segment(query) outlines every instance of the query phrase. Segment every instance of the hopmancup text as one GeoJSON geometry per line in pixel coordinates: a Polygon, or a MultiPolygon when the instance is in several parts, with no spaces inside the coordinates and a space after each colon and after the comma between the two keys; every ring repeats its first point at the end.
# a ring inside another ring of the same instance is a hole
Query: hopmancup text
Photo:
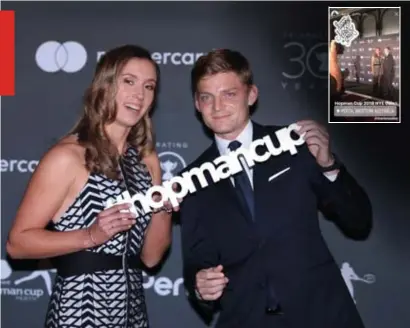
{"type": "Polygon", "coordinates": [[[266,161],[272,156],[277,156],[287,151],[294,156],[297,152],[296,146],[300,146],[305,142],[303,133],[296,141],[291,138],[291,132],[300,130],[300,126],[294,123],[275,132],[277,138],[279,142],[280,147],[275,147],[269,135],[253,141],[248,149],[241,147],[235,151],[230,152],[228,155],[224,155],[217,158],[212,162],[203,163],[200,167],[193,168],[179,176],[174,177],[160,185],[152,186],[145,195],[140,193],[131,196],[127,191],[116,197],[116,199],[112,198],[106,202],[106,209],[115,205],[126,203],[135,204],[129,209],[138,217],[150,212],[154,209],[162,208],[167,200],[173,207],[177,207],[183,198],[189,194],[195,193],[197,189],[193,181],[195,176],[202,189],[208,187],[208,182],[205,176],[206,171],[211,177],[213,182],[216,183],[221,180],[229,178],[243,169],[239,160],[240,157],[244,158],[248,167],[252,167],[257,163],[261,163],[266,161]],[[256,147],[266,147],[266,152],[262,155],[256,153],[256,147]],[[153,196],[158,194],[162,195],[154,200],[153,196]],[[140,207],[135,206],[136,201],[140,203],[140,207]],[[179,185],[179,189],[174,187],[179,185]]]}

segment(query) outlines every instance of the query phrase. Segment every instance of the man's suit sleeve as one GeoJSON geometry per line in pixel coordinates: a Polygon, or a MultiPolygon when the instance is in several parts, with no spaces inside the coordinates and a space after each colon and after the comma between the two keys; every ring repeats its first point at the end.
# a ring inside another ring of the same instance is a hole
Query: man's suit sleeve
{"type": "Polygon", "coordinates": [[[302,146],[301,151],[309,169],[309,178],[313,189],[317,195],[319,208],[326,218],[332,220],[342,231],[347,237],[358,240],[363,240],[368,238],[372,228],[372,207],[368,195],[355,179],[348,171],[343,164],[336,179],[332,181],[325,177],[314,157],[309,151],[307,146],[302,146]]]}
{"type": "Polygon", "coordinates": [[[203,301],[198,298],[195,291],[196,287],[195,277],[197,272],[203,269],[214,267],[218,265],[218,253],[214,242],[212,238],[212,233],[207,225],[205,225],[207,218],[203,216],[204,211],[200,208],[203,206],[195,194],[189,196],[182,202],[180,211],[181,225],[181,231],[182,249],[185,286],[188,292],[190,298],[201,306],[203,310],[212,311],[215,304],[212,302],[203,301]]]}

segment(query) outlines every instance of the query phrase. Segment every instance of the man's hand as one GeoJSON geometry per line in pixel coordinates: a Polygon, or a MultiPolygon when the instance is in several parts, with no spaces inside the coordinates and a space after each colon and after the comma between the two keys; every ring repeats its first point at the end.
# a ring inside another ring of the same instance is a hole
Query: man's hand
{"type": "MultiPolygon", "coordinates": [[[[164,207],[168,209],[167,210],[171,211],[175,211],[176,212],[180,210],[179,204],[181,204],[183,199],[181,198],[177,198],[178,205],[177,206],[173,206],[169,200],[166,200],[164,203],[164,207]]],[[[178,184],[176,183],[174,183],[172,187],[175,192],[178,192],[178,184]]]]}
{"type": "Polygon", "coordinates": [[[218,265],[217,267],[206,269],[200,270],[196,275],[196,288],[199,294],[203,300],[210,301],[217,300],[222,294],[224,289],[228,282],[228,278],[224,274],[222,271],[223,269],[222,265],[218,265]]]}
{"type": "Polygon", "coordinates": [[[311,120],[304,120],[296,122],[301,128],[296,132],[300,135],[306,134],[303,137],[307,145],[309,150],[316,160],[319,165],[323,167],[327,167],[331,166],[334,162],[334,158],[330,150],[329,135],[324,127],[320,125],[316,122],[311,120]]]}
{"type": "MultiPolygon", "coordinates": [[[[169,199],[170,198],[166,198],[163,202],[163,207],[161,207],[161,210],[165,210],[166,212],[170,213],[173,211],[177,212],[178,211],[180,210],[180,206],[178,206],[182,203],[183,199],[181,198],[177,198],[177,200],[178,204],[174,206],[169,199]]],[[[157,203],[159,203],[162,199],[162,195],[159,193],[156,192],[152,194],[152,200],[157,203]]],[[[176,192],[178,191],[177,184],[174,184],[173,186],[173,190],[176,192]]]]}

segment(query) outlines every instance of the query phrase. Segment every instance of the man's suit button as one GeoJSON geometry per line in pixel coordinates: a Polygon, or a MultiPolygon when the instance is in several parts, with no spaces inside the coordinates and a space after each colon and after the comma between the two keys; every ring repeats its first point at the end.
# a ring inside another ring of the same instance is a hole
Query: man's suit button
{"type": "Polygon", "coordinates": [[[261,289],[264,289],[266,286],[267,285],[263,282],[259,282],[258,285],[261,289]]]}

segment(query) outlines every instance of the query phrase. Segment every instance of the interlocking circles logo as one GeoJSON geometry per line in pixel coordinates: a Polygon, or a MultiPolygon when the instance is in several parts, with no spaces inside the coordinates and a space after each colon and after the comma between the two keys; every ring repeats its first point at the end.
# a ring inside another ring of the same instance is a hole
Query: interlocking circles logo
{"type": "Polygon", "coordinates": [[[74,73],[80,71],[85,65],[87,61],[87,52],[83,45],[74,41],[70,41],[62,43],[55,41],[48,41],[39,46],[35,55],[35,59],[38,66],[44,71],[50,73],[55,73],[59,71],[63,71],[67,73],[74,73]]]}

